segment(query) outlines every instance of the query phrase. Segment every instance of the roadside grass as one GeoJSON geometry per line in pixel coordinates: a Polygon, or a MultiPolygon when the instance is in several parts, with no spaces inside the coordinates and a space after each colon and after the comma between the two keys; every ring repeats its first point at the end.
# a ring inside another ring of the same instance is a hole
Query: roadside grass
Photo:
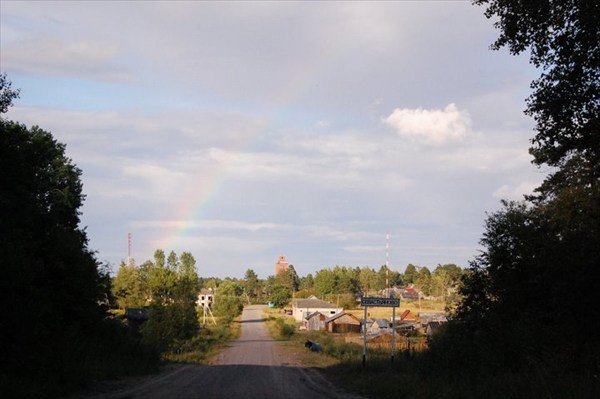
{"type": "Polygon", "coordinates": [[[228,342],[239,337],[241,329],[240,317],[238,315],[230,324],[226,325],[220,324],[218,320],[216,325],[207,325],[201,328],[197,335],[188,340],[178,341],[173,344],[170,350],[162,355],[162,360],[168,362],[205,364],[209,362],[220,350],[226,346],[228,342]]]}
{"type": "Polygon", "coordinates": [[[289,341],[296,331],[296,323],[294,319],[286,316],[286,315],[275,309],[269,308],[265,308],[264,312],[266,325],[273,339],[280,341],[289,341]]]}

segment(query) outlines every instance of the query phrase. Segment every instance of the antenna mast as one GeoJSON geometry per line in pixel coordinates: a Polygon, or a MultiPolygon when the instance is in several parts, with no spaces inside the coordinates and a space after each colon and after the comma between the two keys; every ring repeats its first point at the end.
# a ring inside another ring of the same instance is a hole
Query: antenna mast
{"type": "Polygon", "coordinates": [[[390,297],[389,282],[389,241],[390,235],[388,232],[386,235],[386,264],[385,262],[386,270],[386,288],[387,296],[390,297]]]}
{"type": "Polygon", "coordinates": [[[131,233],[128,233],[128,250],[127,265],[130,266],[131,266],[131,247],[132,237],[131,233]]]}

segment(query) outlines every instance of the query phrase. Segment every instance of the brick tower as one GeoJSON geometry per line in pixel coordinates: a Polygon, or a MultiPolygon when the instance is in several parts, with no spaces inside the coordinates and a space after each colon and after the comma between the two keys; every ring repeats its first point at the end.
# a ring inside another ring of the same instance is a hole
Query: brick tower
{"type": "Polygon", "coordinates": [[[285,256],[279,256],[278,260],[275,265],[275,275],[277,275],[282,272],[284,272],[288,270],[289,264],[286,260],[285,256]]]}

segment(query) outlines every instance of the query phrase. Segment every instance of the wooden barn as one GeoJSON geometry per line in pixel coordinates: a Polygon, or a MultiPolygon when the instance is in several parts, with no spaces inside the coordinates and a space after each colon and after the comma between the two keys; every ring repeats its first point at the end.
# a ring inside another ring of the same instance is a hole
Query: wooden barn
{"type": "Polygon", "coordinates": [[[308,331],[314,331],[325,330],[325,321],[328,316],[320,312],[315,312],[306,316],[304,324],[308,331]]]}
{"type": "Polygon", "coordinates": [[[354,332],[359,333],[361,330],[361,323],[359,319],[355,316],[351,314],[342,312],[330,317],[324,321],[326,330],[331,333],[347,333],[354,332]]]}

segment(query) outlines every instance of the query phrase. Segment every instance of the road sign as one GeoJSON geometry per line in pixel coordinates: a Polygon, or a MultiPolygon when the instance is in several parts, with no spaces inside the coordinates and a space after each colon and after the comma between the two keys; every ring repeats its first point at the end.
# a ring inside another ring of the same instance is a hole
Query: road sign
{"type": "Polygon", "coordinates": [[[361,297],[361,306],[384,307],[399,307],[400,303],[400,298],[390,298],[368,297],[361,297]]]}

